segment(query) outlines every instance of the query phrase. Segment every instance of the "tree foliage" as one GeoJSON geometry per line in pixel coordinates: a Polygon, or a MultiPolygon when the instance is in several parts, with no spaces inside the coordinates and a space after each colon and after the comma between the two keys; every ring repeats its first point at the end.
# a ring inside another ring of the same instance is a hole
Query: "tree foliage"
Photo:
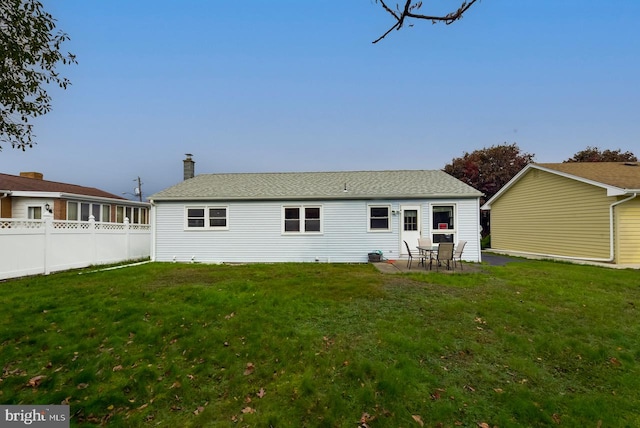
{"type": "MultiPolygon", "coordinates": [[[[381,36],[373,42],[375,44],[387,36],[392,30],[400,30],[411,19],[415,19],[431,21],[433,25],[440,22],[449,25],[462,18],[464,13],[468,11],[477,0],[464,0],[456,10],[448,13],[440,14],[423,14],[419,12],[423,5],[422,1],[405,0],[405,4],[401,7],[396,3],[395,10],[388,6],[386,0],[376,0],[376,3],[380,3],[383,9],[391,15],[395,21],[394,25],[390,28],[381,36]]],[[[407,25],[412,26],[412,24],[407,25]]]]}
{"type": "Polygon", "coordinates": [[[533,161],[534,155],[522,152],[516,143],[509,144],[505,143],[477,150],[470,153],[466,151],[462,157],[452,159],[451,163],[444,166],[444,171],[466,183],[485,194],[485,200],[490,198],[525,166],[533,161]]]}
{"type": "Polygon", "coordinates": [[[35,0],[0,0],[0,77],[0,150],[3,143],[10,143],[13,147],[24,150],[34,144],[33,126],[28,120],[47,113],[51,110],[51,98],[47,90],[49,85],[56,85],[64,89],[70,84],[69,80],[59,74],[56,68],[59,63],[66,64],[76,63],[76,57],[72,53],[63,54],[60,50],[62,43],[69,39],[68,35],[61,31],[56,31],[55,19],[45,11],[42,4],[35,0]]]}
{"type": "Polygon", "coordinates": [[[625,162],[629,161],[633,162],[638,161],[637,157],[630,151],[622,152],[621,149],[613,150],[605,149],[607,150],[601,150],[597,147],[588,146],[585,150],[580,151],[573,155],[573,157],[564,161],[564,163],[579,162],[625,162]]]}

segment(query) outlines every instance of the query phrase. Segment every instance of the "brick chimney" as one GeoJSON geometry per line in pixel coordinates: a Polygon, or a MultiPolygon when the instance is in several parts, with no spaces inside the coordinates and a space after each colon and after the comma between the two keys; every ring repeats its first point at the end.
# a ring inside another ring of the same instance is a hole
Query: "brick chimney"
{"type": "Polygon", "coordinates": [[[187,158],[183,161],[184,165],[184,180],[187,180],[194,177],[195,175],[195,161],[192,160],[192,154],[186,154],[187,158]]]}
{"type": "Polygon", "coordinates": [[[35,179],[39,180],[43,180],[43,174],[38,172],[20,172],[20,176],[22,177],[35,179]]]}

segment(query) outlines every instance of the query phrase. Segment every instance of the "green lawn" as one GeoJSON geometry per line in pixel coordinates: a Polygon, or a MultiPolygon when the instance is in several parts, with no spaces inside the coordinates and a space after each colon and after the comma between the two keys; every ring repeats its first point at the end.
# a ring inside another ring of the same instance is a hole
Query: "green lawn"
{"type": "Polygon", "coordinates": [[[104,272],[78,271],[1,282],[0,345],[0,404],[69,404],[74,425],[144,426],[357,427],[362,419],[370,427],[421,427],[533,426],[594,427],[640,426],[640,273],[542,261],[525,261],[470,274],[381,274],[372,265],[288,264],[229,266],[154,263],[104,272]]]}

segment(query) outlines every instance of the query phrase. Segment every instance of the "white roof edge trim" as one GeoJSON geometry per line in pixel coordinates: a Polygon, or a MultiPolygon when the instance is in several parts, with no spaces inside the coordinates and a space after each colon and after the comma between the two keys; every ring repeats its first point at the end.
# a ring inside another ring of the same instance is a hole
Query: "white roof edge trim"
{"type": "MultiPolygon", "coordinates": [[[[9,192],[12,196],[19,197],[48,198],[62,198],[73,199],[83,201],[109,202],[115,204],[123,204],[143,206],[147,206],[150,204],[145,202],[133,201],[126,199],[122,199],[102,197],[78,194],[58,192],[23,191],[13,191],[9,192]]],[[[0,191],[1,194],[4,191],[0,191]]]]}
{"type": "Polygon", "coordinates": [[[55,192],[33,191],[12,191],[10,195],[17,197],[23,197],[46,198],[60,198],[62,194],[59,192],[55,192]]]}
{"type": "Polygon", "coordinates": [[[134,201],[126,199],[121,199],[102,197],[82,195],[78,194],[66,193],[61,193],[60,197],[75,199],[85,200],[98,201],[110,202],[117,205],[117,204],[128,205],[149,206],[149,203],[146,202],[134,201]]]}
{"type": "Polygon", "coordinates": [[[479,192],[476,194],[437,194],[421,196],[410,195],[380,196],[374,196],[334,197],[300,197],[296,196],[286,197],[264,197],[260,198],[238,197],[206,197],[202,196],[196,197],[158,197],[150,199],[150,203],[167,202],[225,201],[287,201],[296,200],[319,201],[350,200],[417,200],[440,199],[479,199],[483,194],[479,192]]]}

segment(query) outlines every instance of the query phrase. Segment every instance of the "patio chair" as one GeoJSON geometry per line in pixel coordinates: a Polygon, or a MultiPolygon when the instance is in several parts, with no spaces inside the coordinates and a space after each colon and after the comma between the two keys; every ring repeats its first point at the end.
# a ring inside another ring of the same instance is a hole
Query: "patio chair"
{"type": "Polygon", "coordinates": [[[418,246],[421,247],[430,247],[433,245],[431,239],[427,237],[422,237],[424,238],[418,238],[418,246]]]}
{"type": "Polygon", "coordinates": [[[455,269],[456,262],[457,260],[460,264],[460,268],[462,271],[462,254],[467,241],[463,240],[460,240],[455,248],[455,250],[453,254],[453,259],[454,267],[455,269]]]}
{"type": "MultiPolygon", "coordinates": [[[[433,244],[430,238],[426,237],[422,238],[418,238],[418,247],[423,248],[429,248],[429,249],[433,248],[433,244]]],[[[433,260],[437,251],[438,250],[420,250],[421,254],[426,258],[424,259],[429,258],[430,264],[430,269],[433,260]]]]}
{"type": "Polygon", "coordinates": [[[424,264],[424,262],[425,256],[420,253],[421,254],[415,254],[415,255],[412,253],[408,244],[405,239],[404,243],[408,254],[408,261],[407,265],[408,269],[411,269],[412,262],[414,258],[418,259],[420,264],[424,264]]]}
{"type": "Polygon", "coordinates": [[[436,257],[437,263],[437,270],[439,270],[439,267],[445,263],[446,263],[447,270],[450,270],[453,264],[454,243],[449,242],[443,242],[439,244],[438,252],[436,257]]]}

